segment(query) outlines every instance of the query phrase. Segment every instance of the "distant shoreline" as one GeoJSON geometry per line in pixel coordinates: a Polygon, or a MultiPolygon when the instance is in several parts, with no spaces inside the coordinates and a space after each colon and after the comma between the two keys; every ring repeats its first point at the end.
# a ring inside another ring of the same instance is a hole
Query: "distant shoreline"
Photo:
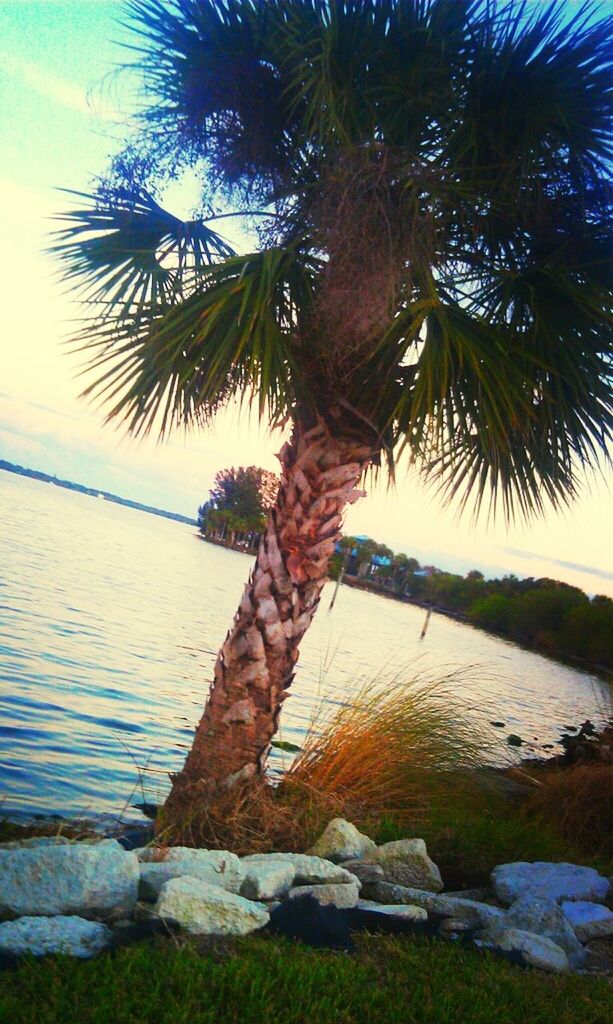
{"type": "Polygon", "coordinates": [[[59,487],[97,498],[103,498],[108,501],[161,517],[191,525],[197,526],[197,520],[183,515],[154,507],[108,492],[56,477],[42,471],[34,470],[0,459],[0,469],[18,475],[46,483],[53,484],[59,487]]]}
{"type": "MultiPolygon", "coordinates": [[[[358,577],[345,574],[342,581],[342,585],[417,608],[448,618],[514,645],[522,649],[571,667],[588,670],[601,677],[609,684],[613,682],[613,674],[606,666],[593,663],[579,657],[530,644],[480,625],[461,613],[438,605],[434,605],[403,595],[399,595],[358,577]]],[[[206,536],[199,532],[197,536],[208,543],[254,557],[257,553],[257,549],[246,549],[223,539],[206,536]]]]}
{"type": "Polygon", "coordinates": [[[528,651],[572,667],[588,669],[594,673],[604,678],[607,683],[613,683],[613,676],[610,669],[605,666],[590,662],[576,656],[556,651],[518,640],[504,634],[480,625],[461,613],[438,605],[434,605],[404,596],[399,596],[355,577],[345,575],[342,582],[348,586],[357,589],[419,608],[426,612],[430,610],[434,613],[453,620],[514,645],[528,651]]]}
{"type": "MultiPolygon", "coordinates": [[[[460,613],[440,606],[434,606],[406,596],[400,596],[359,578],[345,575],[343,583],[350,587],[418,608],[449,618],[527,650],[561,663],[591,671],[601,677],[608,683],[613,683],[612,672],[605,666],[590,662],[575,656],[526,643],[479,625],[460,613]]],[[[0,469],[11,473],[97,498],[101,497],[107,501],[174,521],[197,527],[197,520],[184,515],[134,501],[112,493],[89,487],[0,459],[0,469]]],[[[253,557],[256,553],[255,549],[247,549],[217,538],[207,537],[198,532],[197,536],[206,542],[253,557]]]]}

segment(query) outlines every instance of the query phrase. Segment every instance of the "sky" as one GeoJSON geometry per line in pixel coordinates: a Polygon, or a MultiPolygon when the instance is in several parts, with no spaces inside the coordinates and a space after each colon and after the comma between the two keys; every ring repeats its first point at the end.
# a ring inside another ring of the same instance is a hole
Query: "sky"
{"type": "MultiPolygon", "coordinates": [[[[283,441],[231,407],[218,418],[212,430],[186,435],[178,432],[162,445],[151,439],[137,442],[125,437],[122,430],[104,423],[104,413],[78,397],[85,384],[78,357],[65,344],[80,309],[59,278],[53,258],[46,252],[56,216],[71,203],[59,188],[87,191],[94,176],[105,169],[109,156],[119,148],[134,99],[134,80],[116,70],[126,57],[121,4],[104,0],[0,0],[0,458],[192,516],[205,497],[216,471],[227,466],[257,464],[273,470],[278,466],[275,456],[283,441]]],[[[459,519],[456,507],[443,508],[412,474],[401,470],[393,491],[381,481],[347,513],[346,532],[370,535],[427,563],[462,572],[478,567],[488,575],[551,576],[581,587],[589,593],[613,593],[613,556],[610,536],[613,517],[611,477],[586,479],[580,499],[566,512],[548,511],[544,519],[507,527],[503,521],[474,524],[469,515],[459,519]]],[[[187,216],[185,193],[166,198],[174,213],[187,216]]],[[[0,530],[3,477],[0,473],[0,530]]]]}

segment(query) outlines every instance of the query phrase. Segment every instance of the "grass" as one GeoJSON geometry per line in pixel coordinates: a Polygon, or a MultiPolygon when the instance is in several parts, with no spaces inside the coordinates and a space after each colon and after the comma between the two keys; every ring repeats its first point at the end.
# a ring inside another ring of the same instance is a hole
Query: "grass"
{"type": "Polygon", "coordinates": [[[489,740],[483,727],[470,717],[470,708],[455,695],[461,681],[461,673],[453,673],[435,684],[417,679],[409,682],[402,678],[369,682],[346,704],[330,716],[316,716],[299,754],[286,772],[280,788],[281,794],[298,792],[302,799],[318,801],[324,796],[345,806],[348,819],[364,822],[392,813],[397,820],[414,820],[426,817],[431,802],[440,792],[449,790],[451,780],[462,780],[463,788],[468,788],[483,760],[489,740]]]}
{"type": "Polygon", "coordinates": [[[556,977],[522,970],[487,954],[422,939],[358,936],[358,953],[352,956],[309,948],[265,936],[253,936],[222,945],[199,948],[197,941],[137,946],[85,963],[58,958],[39,964],[29,962],[0,978],[0,1021],[4,1024],[53,1024],[74,1019],[84,1024],[260,1024],[264,1021],[287,1024],[456,1024],[463,1021],[472,1024],[551,1024],[608,1024],[613,1014],[613,986],[605,979],[581,976],[556,977]]]}
{"type": "Polygon", "coordinates": [[[539,778],[541,784],[532,794],[527,803],[527,814],[539,820],[555,821],[559,835],[613,866],[613,764],[593,763],[540,773],[539,778]]]}

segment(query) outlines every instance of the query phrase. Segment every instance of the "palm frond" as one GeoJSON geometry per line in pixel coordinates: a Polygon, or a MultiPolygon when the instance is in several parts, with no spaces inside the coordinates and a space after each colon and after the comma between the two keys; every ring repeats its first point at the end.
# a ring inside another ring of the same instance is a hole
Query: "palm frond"
{"type": "MultiPolygon", "coordinates": [[[[133,308],[146,304],[155,306],[181,296],[192,287],[196,278],[212,263],[235,255],[233,249],[222,237],[201,220],[185,222],[163,209],[144,188],[120,189],[112,194],[69,193],[83,201],[80,207],[62,214],[60,219],[67,226],[57,232],[52,249],[62,265],[64,279],[78,284],[81,296],[89,302],[121,306],[128,316],[133,308]]],[[[119,315],[115,308],[112,315],[119,315]]]]}
{"type": "Polygon", "coordinates": [[[255,398],[261,416],[266,410],[274,422],[287,414],[302,386],[295,364],[295,334],[300,315],[309,308],[317,267],[295,248],[266,250],[259,253],[229,259],[209,267],[190,296],[172,302],[142,305],[132,315],[110,320],[108,316],[84,325],[79,346],[91,356],[86,372],[96,374],[96,381],[88,386],[84,394],[111,406],[108,417],[123,419],[135,435],[157,429],[163,436],[173,427],[207,421],[232,397],[255,398]]]}

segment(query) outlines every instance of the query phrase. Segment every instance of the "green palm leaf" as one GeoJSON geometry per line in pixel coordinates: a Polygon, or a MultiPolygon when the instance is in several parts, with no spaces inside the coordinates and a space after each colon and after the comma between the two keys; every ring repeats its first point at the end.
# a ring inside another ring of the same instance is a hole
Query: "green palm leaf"
{"type": "Polygon", "coordinates": [[[61,219],[67,226],[56,233],[56,241],[52,249],[60,259],[65,279],[75,281],[88,301],[108,303],[128,312],[135,306],[168,302],[191,286],[195,278],[212,263],[233,255],[233,250],[223,238],[202,221],[184,222],[163,209],[144,188],[125,189],[120,187],[113,195],[73,193],[83,201],[80,208],[63,214],[61,219]]]}
{"type": "Polygon", "coordinates": [[[266,409],[274,421],[283,418],[302,384],[296,373],[295,338],[299,314],[309,307],[317,265],[304,259],[296,248],[274,249],[242,257],[234,257],[208,268],[188,297],[169,303],[141,305],[130,315],[114,321],[104,317],[86,325],[81,334],[81,347],[92,355],[87,369],[96,373],[96,381],[87,388],[84,394],[111,404],[109,416],[123,418],[135,435],[156,428],[164,435],[175,425],[206,421],[233,396],[256,398],[261,415],[266,409]]]}

